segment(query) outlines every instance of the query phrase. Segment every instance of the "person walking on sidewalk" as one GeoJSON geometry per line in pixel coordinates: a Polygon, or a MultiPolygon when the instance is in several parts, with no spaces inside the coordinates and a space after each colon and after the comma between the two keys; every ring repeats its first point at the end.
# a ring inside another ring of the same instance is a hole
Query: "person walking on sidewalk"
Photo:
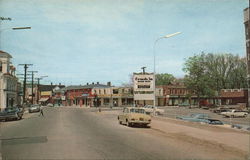
{"type": "Polygon", "coordinates": [[[41,114],[44,118],[43,109],[44,108],[40,108],[40,112],[39,116],[41,116],[41,114]]]}

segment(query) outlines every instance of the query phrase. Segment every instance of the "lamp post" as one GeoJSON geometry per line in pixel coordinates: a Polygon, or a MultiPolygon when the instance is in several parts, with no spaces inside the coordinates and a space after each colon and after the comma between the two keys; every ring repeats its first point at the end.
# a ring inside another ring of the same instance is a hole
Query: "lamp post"
{"type": "Polygon", "coordinates": [[[158,41],[165,38],[169,38],[179,34],[182,32],[175,32],[177,33],[170,34],[160,37],[159,38],[155,40],[153,48],[154,60],[154,75],[153,73],[154,77],[153,75],[154,79],[153,77],[154,81],[154,85],[153,83],[154,87],[154,108],[156,105],[156,65],[155,67],[156,56],[154,55],[156,55],[155,51],[155,47],[158,41]]]}

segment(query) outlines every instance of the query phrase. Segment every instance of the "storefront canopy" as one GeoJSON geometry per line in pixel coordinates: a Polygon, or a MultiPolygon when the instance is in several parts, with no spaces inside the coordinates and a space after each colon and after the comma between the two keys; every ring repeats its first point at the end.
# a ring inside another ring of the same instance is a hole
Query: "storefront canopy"
{"type": "Polygon", "coordinates": [[[45,102],[50,98],[42,98],[38,101],[41,102],[45,102]]]}

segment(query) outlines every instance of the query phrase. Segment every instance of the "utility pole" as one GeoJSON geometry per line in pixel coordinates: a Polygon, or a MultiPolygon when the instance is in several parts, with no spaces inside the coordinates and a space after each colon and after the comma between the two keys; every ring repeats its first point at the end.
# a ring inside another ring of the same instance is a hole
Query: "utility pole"
{"type": "Polygon", "coordinates": [[[26,79],[28,66],[32,66],[34,64],[20,64],[18,65],[24,66],[24,75],[23,88],[23,105],[26,101],[25,97],[26,93],[26,79]]]}
{"type": "Polygon", "coordinates": [[[40,88],[39,90],[40,84],[40,80],[43,78],[36,78],[38,82],[37,87],[37,104],[39,103],[39,99],[38,96],[39,98],[39,94],[40,88]]]}
{"type": "Polygon", "coordinates": [[[37,105],[39,102],[39,97],[38,99],[39,95],[40,89],[39,90],[40,86],[40,80],[46,77],[49,77],[47,76],[42,76],[38,78],[35,79],[38,81],[37,88],[37,105]]]}
{"type": "Polygon", "coordinates": [[[33,85],[34,87],[34,73],[38,73],[38,71],[27,71],[30,72],[32,75],[32,91],[31,89],[32,95],[32,104],[34,104],[34,98],[33,100],[34,94],[34,90],[33,92],[34,88],[33,85]]]}

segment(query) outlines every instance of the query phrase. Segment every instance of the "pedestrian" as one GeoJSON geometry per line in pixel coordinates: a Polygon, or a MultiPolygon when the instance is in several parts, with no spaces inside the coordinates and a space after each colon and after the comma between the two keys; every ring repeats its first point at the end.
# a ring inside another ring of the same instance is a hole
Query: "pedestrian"
{"type": "Polygon", "coordinates": [[[41,116],[41,114],[44,118],[43,109],[44,108],[40,108],[40,112],[39,116],[41,116]]]}

